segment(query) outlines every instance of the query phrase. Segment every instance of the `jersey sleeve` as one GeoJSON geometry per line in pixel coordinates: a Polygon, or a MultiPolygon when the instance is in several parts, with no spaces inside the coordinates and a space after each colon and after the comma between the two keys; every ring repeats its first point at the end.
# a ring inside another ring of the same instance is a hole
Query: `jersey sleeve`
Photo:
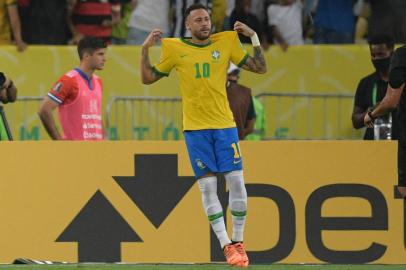
{"type": "Polygon", "coordinates": [[[230,60],[236,65],[240,67],[244,64],[249,55],[248,54],[246,50],[243,47],[238,37],[238,36],[237,32],[233,31],[232,38],[231,51],[231,55],[230,60]]]}
{"type": "Polygon", "coordinates": [[[55,84],[48,94],[49,95],[47,96],[60,105],[69,103],[75,99],[77,95],[78,91],[78,87],[75,79],[66,75],[65,75],[59,79],[55,84]]]}
{"type": "Polygon", "coordinates": [[[174,53],[172,51],[171,53],[171,48],[168,44],[168,43],[164,38],[162,41],[161,55],[160,58],[160,62],[153,67],[153,71],[158,75],[165,76],[169,76],[170,71],[171,71],[174,66],[174,62],[173,57],[170,56],[174,53]]]}

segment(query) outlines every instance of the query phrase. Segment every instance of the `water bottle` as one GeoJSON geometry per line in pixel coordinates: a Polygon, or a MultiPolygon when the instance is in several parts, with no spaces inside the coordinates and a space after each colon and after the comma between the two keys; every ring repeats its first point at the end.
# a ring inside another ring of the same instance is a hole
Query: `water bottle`
{"type": "Polygon", "coordinates": [[[392,117],[390,113],[388,116],[381,117],[376,119],[374,123],[374,140],[391,140],[392,122],[392,117]]]}

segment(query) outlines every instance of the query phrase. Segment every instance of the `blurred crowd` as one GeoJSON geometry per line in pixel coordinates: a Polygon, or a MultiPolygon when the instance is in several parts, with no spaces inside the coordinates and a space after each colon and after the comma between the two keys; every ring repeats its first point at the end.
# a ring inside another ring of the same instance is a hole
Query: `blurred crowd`
{"type": "MultiPolygon", "coordinates": [[[[272,44],[278,45],[285,51],[292,45],[298,45],[306,43],[325,44],[345,44],[365,42],[369,35],[384,33],[392,35],[397,43],[406,43],[406,0],[401,0],[51,0],[0,0],[0,44],[15,44],[21,52],[29,44],[50,44],[54,45],[75,44],[84,36],[102,37],[107,43],[140,45],[152,29],[160,28],[167,37],[186,37],[190,34],[185,30],[183,13],[190,4],[199,2],[207,6],[211,13],[214,32],[232,29],[235,22],[240,21],[254,29],[260,38],[262,46],[266,49],[272,44]]],[[[250,43],[250,38],[241,36],[240,41],[250,43]]]]}

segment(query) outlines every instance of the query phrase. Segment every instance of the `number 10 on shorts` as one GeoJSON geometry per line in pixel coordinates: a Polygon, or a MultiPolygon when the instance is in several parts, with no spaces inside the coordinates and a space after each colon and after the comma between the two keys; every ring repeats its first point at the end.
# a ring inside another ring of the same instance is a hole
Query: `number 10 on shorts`
{"type": "Polygon", "coordinates": [[[238,159],[242,157],[240,149],[239,142],[235,143],[232,143],[231,146],[233,148],[234,152],[234,159],[238,159]]]}

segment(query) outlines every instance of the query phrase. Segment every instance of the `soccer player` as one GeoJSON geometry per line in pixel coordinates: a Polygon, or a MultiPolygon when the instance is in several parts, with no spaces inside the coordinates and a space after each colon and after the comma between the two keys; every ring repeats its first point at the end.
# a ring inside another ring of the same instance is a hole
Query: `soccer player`
{"type": "Polygon", "coordinates": [[[102,119],[102,111],[101,107],[102,99],[102,82],[100,78],[94,74],[95,70],[99,70],[103,69],[105,63],[106,45],[102,40],[94,37],[85,37],[79,41],[78,48],[78,52],[80,60],[80,66],[68,72],[60,78],[44,99],[41,105],[38,113],[43,124],[50,137],[54,140],[103,140],[102,119]],[[56,127],[52,112],[57,107],[59,107],[59,117],[63,132],[63,136],[59,133],[56,127]]]}
{"type": "Polygon", "coordinates": [[[188,39],[182,38],[162,38],[162,31],[158,29],[153,30],[146,39],[142,47],[141,70],[142,82],[149,85],[168,75],[174,67],[179,75],[183,104],[183,126],[185,139],[191,163],[201,191],[203,206],[213,229],[224,251],[228,264],[244,267],[248,266],[249,262],[243,243],[243,232],[246,219],[247,203],[247,195],[243,177],[242,160],[236,126],[227,98],[226,90],[227,70],[230,61],[246,70],[258,73],[266,73],[266,65],[257,34],[242,22],[235,22],[234,30],[211,35],[211,20],[207,9],[202,4],[192,4],[185,12],[185,26],[191,33],[192,37],[188,39]],[[229,189],[229,206],[232,214],[233,228],[232,239],[228,237],[223,216],[223,210],[218,198],[216,173],[224,173],[229,189]],[[160,62],[153,67],[150,63],[148,50],[158,40],[162,40],[162,49],[160,62]],[[237,33],[251,37],[254,50],[254,57],[250,56],[240,44],[237,33]]]}

